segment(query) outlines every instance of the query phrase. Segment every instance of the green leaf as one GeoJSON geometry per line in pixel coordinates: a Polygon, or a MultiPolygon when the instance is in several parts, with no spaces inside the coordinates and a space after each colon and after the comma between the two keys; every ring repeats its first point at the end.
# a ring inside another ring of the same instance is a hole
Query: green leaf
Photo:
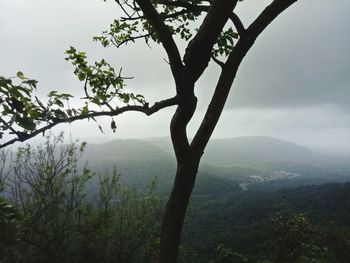
{"type": "Polygon", "coordinates": [[[87,115],[89,112],[88,105],[86,105],[82,108],[81,113],[81,115],[87,115]]]}
{"type": "Polygon", "coordinates": [[[24,73],[20,71],[19,70],[16,74],[17,77],[23,80],[27,79],[24,75],[24,73]]]}
{"type": "Polygon", "coordinates": [[[56,99],[54,103],[55,104],[59,106],[60,107],[64,107],[64,105],[62,101],[58,99],[56,99]]]}
{"type": "Polygon", "coordinates": [[[21,117],[17,116],[16,119],[17,124],[23,128],[27,130],[33,131],[34,129],[35,131],[36,125],[33,120],[27,117],[21,117]]]}

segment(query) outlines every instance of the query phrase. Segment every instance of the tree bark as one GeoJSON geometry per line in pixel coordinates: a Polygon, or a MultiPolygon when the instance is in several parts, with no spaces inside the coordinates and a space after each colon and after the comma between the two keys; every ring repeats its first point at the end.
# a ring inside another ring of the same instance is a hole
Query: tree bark
{"type": "Polygon", "coordinates": [[[178,251],[181,238],[182,229],[187,207],[188,205],[195,182],[199,164],[200,157],[196,155],[189,145],[186,129],[188,123],[191,119],[196,108],[197,100],[193,92],[194,86],[191,84],[181,86],[185,92],[179,95],[181,103],[179,105],[172,119],[170,128],[172,141],[177,162],[177,170],[172,189],[163,217],[160,239],[160,252],[159,263],[177,263],[178,251]]]}
{"type": "Polygon", "coordinates": [[[193,164],[188,164],[184,166],[178,166],[177,169],[174,185],[165,210],[161,231],[160,254],[159,263],[177,263],[178,251],[181,238],[182,229],[187,207],[188,205],[195,182],[199,162],[193,161],[193,164]]]}

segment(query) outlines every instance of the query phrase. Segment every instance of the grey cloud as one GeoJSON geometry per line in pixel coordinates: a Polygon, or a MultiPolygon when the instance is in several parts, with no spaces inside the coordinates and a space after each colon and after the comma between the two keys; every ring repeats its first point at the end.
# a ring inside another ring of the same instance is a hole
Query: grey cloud
{"type": "MultiPolygon", "coordinates": [[[[341,0],[299,0],[291,9],[284,13],[263,33],[245,59],[239,71],[225,111],[214,134],[215,138],[248,135],[268,135],[301,142],[307,144],[315,137],[326,147],[331,137],[334,146],[346,141],[350,130],[349,118],[347,114],[350,109],[350,53],[348,49],[350,42],[350,17],[348,13],[350,2],[341,0]]],[[[0,8],[3,12],[0,17],[0,75],[12,76],[18,69],[39,80],[39,92],[43,94],[52,89],[68,90],[78,95],[81,85],[72,73],[73,69],[64,59],[64,51],[71,45],[87,52],[92,61],[106,57],[116,68],[123,67],[124,75],[136,77],[127,82],[129,88],[144,94],[151,101],[173,95],[174,91],[172,78],[165,60],[166,56],[162,50],[154,45],[149,49],[142,42],[133,47],[104,49],[92,42],[92,37],[108,27],[109,23],[118,15],[114,1],[84,0],[64,0],[60,1],[46,0],[0,0],[0,8]]],[[[130,114],[118,117],[118,135],[106,130],[106,136],[99,135],[95,124],[82,122],[68,126],[59,126],[58,131],[64,127],[75,137],[91,140],[106,140],[123,137],[144,137],[168,135],[169,121],[173,112],[172,108],[149,118],[136,114],[130,114]]],[[[218,77],[218,68],[214,65],[209,68],[210,73],[203,77],[196,87],[199,99],[199,109],[188,129],[191,135],[198,126],[218,77]]],[[[244,16],[242,21],[246,24],[270,1],[254,0],[247,0],[239,5],[244,16]]],[[[109,118],[100,121],[105,127],[109,127],[109,118]]],[[[343,143],[343,148],[350,146],[343,143]]]]}
{"type": "Polygon", "coordinates": [[[214,137],[224,137],[247,136],[263,135],[275,137],[285,140],[293,141],[316,150],[321,150],[329,153],[344,154],[350,154],[350,142],[349,138],[350,130],[350,120],[347,113],[332,106],[325,107],[316,107],[285,109],[231,109],[224,112],[217,128],[214,133],[214,137]]]}
{"type": "Polygon", "coordinates": [[[342,1],[320,1],[298,1],[292,9],[281,15],[257,41],[244,62],[239,72],[228,106],[233,107],[274,108],[302,107],[315,105],[332,104],[346,110],[350,110],[350,54],[347,50],[350,43],[350,18],[347,10],[350,10],[350,3],[342,1]]]}

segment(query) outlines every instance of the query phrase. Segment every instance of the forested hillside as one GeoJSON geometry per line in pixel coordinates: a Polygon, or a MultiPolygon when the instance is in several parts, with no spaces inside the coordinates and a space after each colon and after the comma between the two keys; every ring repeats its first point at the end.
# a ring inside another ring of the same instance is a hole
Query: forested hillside
{"type": "MultiPolygon", "coordinates": [[[[181,254],[183,262],[257,262],[264,258],[272,257],[266,253],[266,247],[271,240],[271,222],[276,216],[280,216],[283,222],[293,221],[294,216],[304,217],[308,224],[316,229],[308,238],[318,240],[313,246],[329,251],[323,256],[317,251],[308,251],[310,258],[321,260],[328,262],[345,262],[349,260],[344,251],[350,246],[349,228],[350,224],[350,188],[348,183],[331,183],[350,181],[350,167],[344,159],[322,155],[296,144],[265,137],[245,137],[239,138],[213,140],[205,153],[186,221],[181,254]],[[228,261],[215,261],[215,258],[225,257],[225,253],[234,256],[228,261]]],[[[170,154],[172,150],[168,138],[155,138],[144,140],[136,140],[114,141],[115,150],[108,153],[119,164],[126,177],[125,182],[139,185],[145,178],[149,179],[155,176],[159,182],[158,188],[168,187],[175,164],[170,154]],[[118,148],[131,159],[118,158],[118,148]],[[135,155],[128,152],[136,150],[135,155]]],[[[97,151],[99,156],[103,156],[103,144],[97,151]]],[[[94,147],[91,146],[89,158],[93,158],[94,147]]],[[[295,258],[288,262],[296,262],[295,258]]],[[[284,236],[283,229],[280,235],[284,236]]]]}
{"type": "MultiPolygon", "coordinates": [[[[317,237],[322,239],[322,246],[336,246],[337,242],[341,243],[342,249],[350,248],[350,182],[341,184],[325,184],[317,186],[306,186],[275,191],[268,191],[254,190],[241,192],[235,191],[228,193],[223,192],[211,195],[195,194],[192,200],[184,234],[184,246],[190,247],[192,251],[196,252],[199,262],[208,262],[204,260],[213,257],[217,245],[222,243],[227,247],[246,255],[250,262],[256,262],[265,256],[266,250],[271,248],[266,247],[266,243],[271,241],[270,233],[271,229],[270,219],[278,215],[285,219],[293,218],[294,215],[303,214],[312,224],[317,225],[319,233],[317,235],[328,235],[333,231],[335,236],[338,230],[341,234],[333,240],[323,237],[317,237]]],[[[337,262],[347,262],[350,258],[346,257],[337,262]]],[[[287,238],[287,234],[282,231],[279,236],[287,238]]],[[[310,238],[317,238],[316,235],[310,238]]],[[[343,249],[342,253],[347,254],[343,249]]]]}
{"type": "MultiPolygon", "coordinates": [[[[119,140],[99,145],[65,145],[62,137],[58,137],[37,148],[28,146],[19,149],[15,156],[2,151],[0,185],[0,223],[2,234],[0,238],[0,262],[47,262],[53,258],[67,262],[118,262],[153,263],[159,243],[159,234],[160,219],[167,189],[170,187],[175,164],[165,143],[166,138],[147,140],[119,140]]],[[[269,142],[280,146],[271,148],[278,154],[264,157],[266,153],[258,150],[262,147],[253,137],[251,142],[245,138],[228,140],[223,145],[221,139],[215,145],[216,149],[209,148],[209,155],[227,148],[226,157],[232,156],[232,160],[225,165],[204,163],[199,173],[185,222],[179,262],[184,263],[279,262],[349,262],[350,236],[350,177],[348,165],[340,162],[338,167],[334,165],[332,158],[324,164],[310,162],[298,163],[294,160],[292,165],[275,168],[263,165],[288,155],[289,150],[313,157],[317,155],[302,147],[268,138],[269,142]],[[236,165],[232,147],[238,152],[247,144],[251,144],[249,152],[261,156],[258,166],[255,161],[249,165],[236,165]]],[[[263,141],[267,138],[257,138],[263,141]]]]}
{"type": "MultiPolygon", "coordinates": [[[[227,139],[213,139],[204,154],[203,161],[199,169],[199,180],[196,184],[201,184],[201,178],[205,179],[212,176],[230,180],[239,184],[246,183],[252,185],[249,187],[264,187],[265,184],[254,184],[254,182],[270,182],[269,187],[279,188],[322,183],[347,181],[350,177],[350,166],[345,158],[323,155],[312,151],[303,146],[269,137],[239,137],[227,139]]],[[[108,167],[116,166],[123,175],[121,179],[133,185],[143,185],[152,178],[156,178],[167,187],[172,183],[173,173],[176,167],[172,148],[168,137],[163,138],[117,140],[102,144],[88,144],[85,157],[92,169],[103,171],[108,167]]]]}

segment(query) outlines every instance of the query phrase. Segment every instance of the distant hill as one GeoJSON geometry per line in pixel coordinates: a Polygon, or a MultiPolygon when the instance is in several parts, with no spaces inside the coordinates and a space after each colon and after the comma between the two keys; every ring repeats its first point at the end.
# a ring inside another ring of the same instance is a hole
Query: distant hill
{"type": "MultiPolygon", "coordinates": [[[[233,181],[237,183],[247,182],[249,175],[268,175],[269,171],[280,170],[295,172],[308,176],[307,180],[303,177],[298,178],[298,185],[310,182],[314,183],[318,176],[332,177],[339,169],[341,174],[349,174],[350,169],[342,167],[336,163],[331,165],[334,160],[325,156],[315,153],[303,146],[293,143],[269,137],[256,136],[258,137],[242,137],[222,139],[212,139],[209,143],[202,160],[199,171],[199,179],[197,185],[205,182],[213,184],[218,183],[217,188],[223,185],[231,185],[233,181]],[[219,178],[215,183],[215,178],[219,178]]],[[[87,144],[86,157],[89,164],[95,171],[104,172],[106,168],[116,166],[118,171],[123,175],[123,180],[133,185],[143,186],[152,179],[156,177],[161,184],[170,188],[176,168],[176,164],[170,138],[165,137],[161,138],[116,140],[101,144],[87,144]]],[[[209,187],[202,185],[197,187],[203,189],[215,189],[216,186],[209,187]]],[[[284,186],[278,182],[275,182],[279,188],[284,186]]],[[[288,185],[293,185],[289,181],[288,185]]]]}
{"type": "Polygon", "coordinates": [[[242,137],[223,139],[219,139],[211,140],[203,157],[204,162],[221,166],[229,166],[234,164],[245,165],[255,165],[270,164],[282,162],[317,164],[323,157],[320,155],[315,153],[303,146],[294,143],[281,140],[275,138],[260,136],[252,136],[250,137],[242,137]]]}
{"type": "MultiPolygon", "coordinates": [[[[202,163],[205,163],[221,167],[224,166],[250,166],[283,162],[306,164],[318,164],[327,160],[334,160],[327,156],[322,155],[312,151],[306,147],[295,143],[265,136],[248,136],[246,137],[238,137],[219,139],[212,139],[210,140],[203,156],[202,163]]],[[[137,139],[121,140],[117,140],[106,143],[92,146],[99,151],[108,154],[107,158],[119,160],[120,159],[147,159],[168,158],[173,159],[174,157],[171,141],[169,137],[160,137],[158,138],[137,139]]]]}
{"type": "Polygon", "coordinates": [[[153,143],[144,140],[132,139],[128,139],[126,140],[116,140],[101,144],[88,144],[85,153],[85,157],[89,166],[98,173],[103,173],[107,171],[111,172],[114,165],[117,169],[117,170],[122,176],[121,178],[122,182],[140,187],[144,187],[153,179],[157,178],[158,182],[163,185],[170,185],[171,179],[175,171],[176,166],[174,157],[169,152],[165,151],[153,143]]]}
{"type": "Polygon", "coordinates": [[[86,150],[86,155],[88,159],[93,160],[119,161],[126,160],[130,161],[137,160],[152,160],[173,159],[172,155],[161,147],[153,143],[149,142],[145,140],[133,139],[127,139],[123,140],[116,140],[101,144],[88,144],[86,150]]]}
{"type": "MultiPolygon", "coordinates": [[[[238,137],[219,139],[212,139],[210,140],[203,156],[202,162],[222,167],[223,166],[253,166],[269,168],[273,165],[279,163],[284,163],[311,164],[315,165],[324,162],[331,158],[316,153],[301,145],[294,143],[270,137],[262,136],[248,136],[246,137],[238,137]]],[[[153,143],[166,151],[171,152],[172,148],[170,139],[166,137],[162,138],[153,138],[146,140],[153,143]]]]}

